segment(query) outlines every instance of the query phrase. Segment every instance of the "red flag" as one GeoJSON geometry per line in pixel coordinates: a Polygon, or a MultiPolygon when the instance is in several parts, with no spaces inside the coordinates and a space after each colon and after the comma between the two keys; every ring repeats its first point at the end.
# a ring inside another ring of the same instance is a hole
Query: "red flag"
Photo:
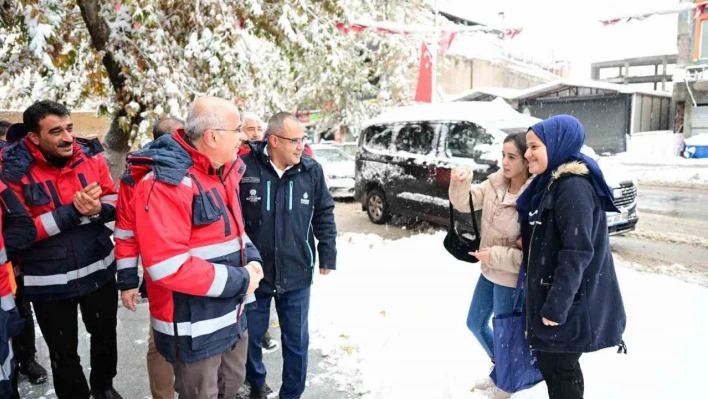
{"type": "Polygon", "coordinates": [[[345,33],[351,33],[349,32],[359,33],[365,30],[366,26],[356,24],[350,25],[337,21],[334,26],[339,30],[345,33]]]}
{"type": "Polygon", "coordinates": [[[523,31],[523,28],[516,28],[514,29],[508,29],[504,31],[503,35],[505,39],[507,38],[512,39],[523,31]]]}
{"type": "Polygon", "coordinates": [[[422,45],[420,62],[419,67],[419,75],[416,92],[415,99],[416,102],[425,102],[429,103],[432,102],[432,72],[433,74],[432,55],[424,41],[422,45]]]}
{"type": "Polygon", "coordinates": [[[706,8],[706,4],[701,4],[703,5],[698,5],[695,10],[694,18],[698,18],[704,13],[706,8]]]}
{"type": "Polygon", "coordinates": [[[457,34],[457,32],[448,32],[442,31],[441,34],[441,40],[440,44],[441,52],[442,55],[445,55],[449,49],[457,34]]]}

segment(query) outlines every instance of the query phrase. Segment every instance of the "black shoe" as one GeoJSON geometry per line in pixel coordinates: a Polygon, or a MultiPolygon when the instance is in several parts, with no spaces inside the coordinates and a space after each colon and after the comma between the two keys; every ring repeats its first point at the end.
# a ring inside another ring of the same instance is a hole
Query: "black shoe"
{"type": "Polygon", "coordinates": [[[20,373],[27,376],[31,384],[41,384],[47,381],[48,377],[46,369],[37,363],[36,359],[32,359],[25,363],[20,364],[19,369],[20,373]]]}
{"type": "Polygon", "coordinates": [[[271,388],[270,388],[267,384],[262,387],[258,388],[251,386],[251,390],[249,396],[250,399],[267,399],[269,394],[273,392],[271,388]]]}
{"type": "Polygon", "coordinates": [[[92,390],[91,395],[92,399],[123,399],[123,397],[113,388],[108,389],[110,390],[102,391],[96,391],[92,390]]]}

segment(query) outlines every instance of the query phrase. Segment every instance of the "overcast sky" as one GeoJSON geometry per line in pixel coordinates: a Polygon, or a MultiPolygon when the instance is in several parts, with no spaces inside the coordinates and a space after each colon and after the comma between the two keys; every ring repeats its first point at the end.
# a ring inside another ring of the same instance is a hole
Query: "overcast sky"
{"type": "Polygon", "coordinates": [[[486,1],[482,0],[438,0],[441,10],[452,7],[457,13],[489,25],[500,25],[501,19],[497,13],[504,11],[504,27],[522,27],[524,32],[506,43],[517,53],[521,51],[544,58],[550,58],[552,53],[555,60],[567,60],[572,62],[572,77],[589,78],[590,62],[655,55],[672,54],[677,53],[676,38],[678,15],[655,16],[643,21],[633,21],[603,28],[599,20],[630,14],[648,12],[677,5],[678,0],[509,0],[486,1]]]}

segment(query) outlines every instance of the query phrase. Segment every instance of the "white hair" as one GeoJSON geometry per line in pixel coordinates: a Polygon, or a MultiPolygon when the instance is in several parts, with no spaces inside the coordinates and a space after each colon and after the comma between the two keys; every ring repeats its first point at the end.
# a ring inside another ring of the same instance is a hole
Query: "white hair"
{"type": "Polygon", "coordinates": [[[223,128],[227,125],[227,121],[223,114],[218,112],[199,110],[194,107],[190,107],[184,129],[186,134],[193,142],[201,138],[207,129],[218,129],[223,128]]]}
{"type": "Polygon", "coordinates": [[[243,124],[247,121],[249,121],[262,122],[261,118],[257,117],[259,116],[252,112],[243,112],[241,115],[241,120],[243,124]]]}

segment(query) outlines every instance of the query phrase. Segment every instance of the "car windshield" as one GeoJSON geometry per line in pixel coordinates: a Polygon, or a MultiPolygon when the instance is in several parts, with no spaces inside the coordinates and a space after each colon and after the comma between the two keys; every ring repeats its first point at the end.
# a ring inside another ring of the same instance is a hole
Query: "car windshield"
{"type": "Polygon", "coordinates": [[[318,161],[325,162],[344,162],[353,160],[350,156],[342,151],[335,149],[313,149],[315,157],[318,161]]]}

